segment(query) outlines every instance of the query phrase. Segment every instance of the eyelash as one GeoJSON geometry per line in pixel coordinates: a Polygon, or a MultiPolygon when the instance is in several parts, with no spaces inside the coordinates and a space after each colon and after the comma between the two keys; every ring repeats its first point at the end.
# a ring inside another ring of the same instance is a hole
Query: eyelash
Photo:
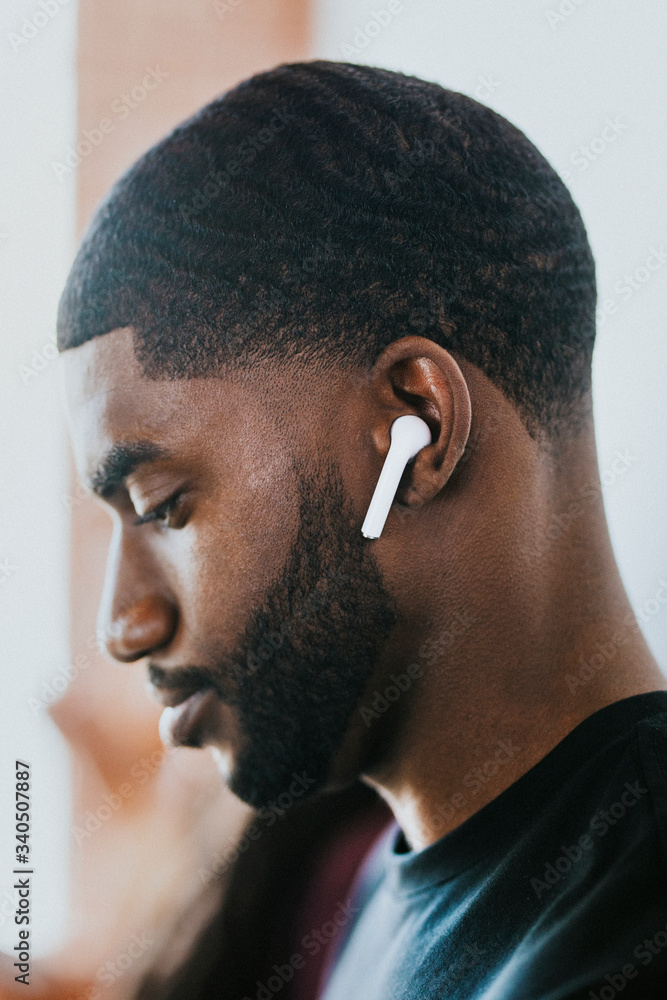
{"type": "Polygon", "coordinates": [[[183,495],[181,492],[177,492],[155,507],[151,510],[138,517],[133,523],[137,526],[149,523],[157,523],[167,527],[172,527],[169,523],[169,515],[175,511],[179,504],[183,495]],[[167,517],[163,521],[163,514],[167,517]]]}

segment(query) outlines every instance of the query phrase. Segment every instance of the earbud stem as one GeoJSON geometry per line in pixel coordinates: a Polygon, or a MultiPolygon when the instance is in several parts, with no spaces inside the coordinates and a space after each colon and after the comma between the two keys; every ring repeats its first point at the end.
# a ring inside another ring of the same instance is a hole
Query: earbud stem
{"type": "Polygon", "coordinates": [[[396,419],[391,426],[390,432],[391,444],[361,529],[362,533],[366,538],[375,539],[380,536],[407,463],[414,458],[421,449],[431,443],[431,433],[425,421],[415,415],[408,414],[396,419]]]}

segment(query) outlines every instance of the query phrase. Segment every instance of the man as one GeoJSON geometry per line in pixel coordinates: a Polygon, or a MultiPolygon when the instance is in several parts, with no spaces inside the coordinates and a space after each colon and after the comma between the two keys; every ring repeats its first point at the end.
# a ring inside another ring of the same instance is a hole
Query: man
{"type": "Polygon", "coordinates": [[[596,301],[594,265],[581,217],[559,177],[520,131],[482,105],[436,85],[375,68],[317,61],[282,66],[254,77],[209,105],[147,153],[113,189],[87,233],[63,295],[58,320],[79,473],[111,510],[114,525],[102,611],[109,654],[123,662],[143,661],[164,709],[160,732],[171,745],[210,746],[232,791],[258,809],[280,796],[307,798],[363,779],[389,804],[397,821],[364,867],[355,896],[359,916],[348,925],[324,993],[326,1000],[348,999],[658,997],[666,984],[667,910],[665,899],[667,700],[664,677],[646,646],[619,578],[605,522],[591,416],[591,369],[596,301]],[[382,534],[371,542],[360,529],[389,446],[393,421],[406,413],[423,418],[433,438],[406,468],[382,534]]]}

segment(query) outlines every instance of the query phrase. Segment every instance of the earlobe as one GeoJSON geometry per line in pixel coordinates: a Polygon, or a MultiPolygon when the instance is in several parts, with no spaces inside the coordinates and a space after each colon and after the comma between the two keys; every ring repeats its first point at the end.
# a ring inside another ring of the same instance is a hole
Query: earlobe
{"type": "Polygon", "coordinates": [[[449,352],[426,337],[408,336],[391,343],[377,360],[372,373],[372,383],[377,419],[373,429],[373,438],[384,459],[389,451],[390,429],[396,418],[408,412],[422,419],[429,429],[431,439],[418,450],[413,462],[408,464],[395,498],[405,507],[419,507],[435,497],[446,485],[465,449],[471,426],[471,402],[467,383],[457,362],[449,352]]]}

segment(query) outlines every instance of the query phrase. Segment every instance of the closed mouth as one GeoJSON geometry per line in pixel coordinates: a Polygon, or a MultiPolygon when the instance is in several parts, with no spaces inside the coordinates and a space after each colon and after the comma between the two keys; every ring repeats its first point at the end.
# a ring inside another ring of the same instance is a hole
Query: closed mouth
{"type": "Polygon", "coordinates": [[[179,705],[190,697],[196,692],[210,686],[200,684],[187,686],[169,687],[158,686],[152,681],[148,683],[147,687],[152,698],[157,701],[165,707],[175,707],[179,705]]]}
{"type": "Polygon", "coordinates": [[[219,699],[216,692],[211,685],[188,691],[178,689],[170,693],[173,697],[171,703],[166,705],[159,722],[159,730],[162,741],[166,746],[174,747],[183,746],[198,747],[203,745],[204,733],[210,725],[210,714],[219,699]]]}

